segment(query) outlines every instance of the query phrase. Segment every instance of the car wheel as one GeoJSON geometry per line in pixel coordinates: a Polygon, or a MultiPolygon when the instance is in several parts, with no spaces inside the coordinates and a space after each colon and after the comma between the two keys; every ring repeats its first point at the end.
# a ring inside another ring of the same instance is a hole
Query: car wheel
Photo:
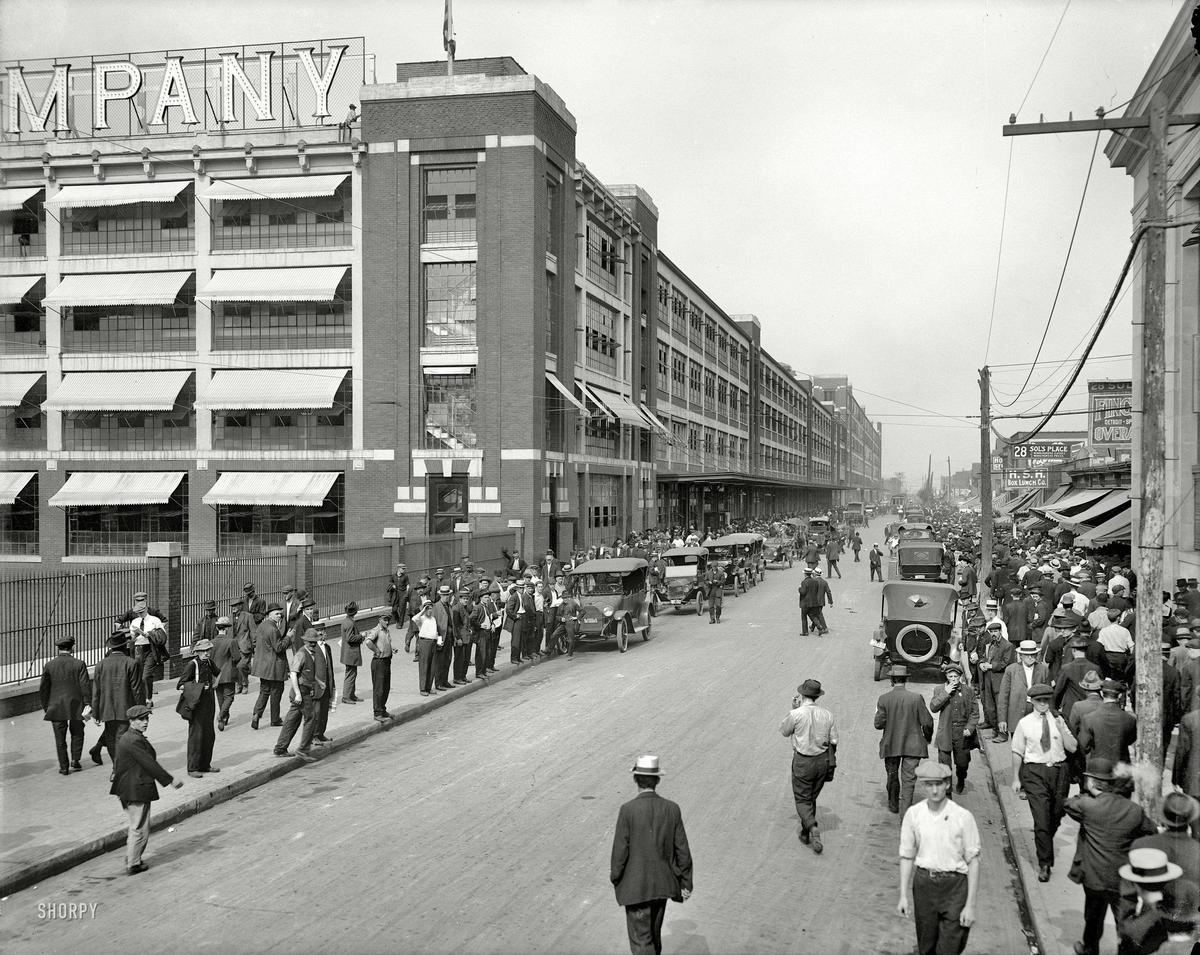
{"type": "Polygon", "coordinates": [[[702,596],[698,595],[696,599],[696,610],[697,616],[702,616],[704,609],[704,600],[702,596]]]}
{"type": "Polygon", "coordinates": [[[642,632],[642,636],[643,642],[648,642],[650,638],[651,634],[651,627],[649,623],[647,625],[642,632]]]}
{"type": "Polygon", "coordinates": [[[621,618],[616,625],[616,639],[619,651],[624,654],[628,647],[628,635],[627,624],[625,620],[621,618]]]}

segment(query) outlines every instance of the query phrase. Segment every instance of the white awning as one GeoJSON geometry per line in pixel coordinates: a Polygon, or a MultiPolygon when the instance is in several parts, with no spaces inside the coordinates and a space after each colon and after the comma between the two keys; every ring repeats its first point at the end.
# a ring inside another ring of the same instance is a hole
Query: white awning
{"type": "Polygon", "coordinates": [[[571,390],[552,373],[546,372],[545,377],[555,390],[559,392],[567,401],[575,407],[585,416],[591,416],[585,404],[573,394],[571,390]]]}
{"type": "Polygon", "coordinates": [[[25,297],[44,276],[37,274],[30,275],[10,276],[0,276],[0,305],[10,305],[20,303],[25,297]]]}
{"type": "Polygon", "coordinates": [[[204,396],[196,401],[196,408],[216,410],[247,409],[288,409],[301,410],[333,407],[336,392],[350,369],[314,369],[229,370],[219,370],[215,372],[204,396]]]}
{"type": "Polygon", "coordinates": [[[71,306],[170,305],[176,301],[182,288],[193,273],[189,271],[120,273],[103,273],[68,275],[43,300],[43,305],[56,308],[71,306]]]}
{"type": "Polygon", "coordinates": [[[0,189],[0,211],[14,211],[22,207],[28,200],[42,191],[46,187],[39,185],[38,186],[0,189]]]}
{"type": "Polygon", "coordinates": [[[318,472],[245,472],[222,472],[211,490],[203,496],[203,502],[211,506],[236,504],[320,507],[341,472],[332,471],[318,472]]]}
{"type": "Polygon", "coordinates": [[[348,177],[348,172],[328,175],[303,175],[267,178],[245,178],[215,181],[201,192],[203,197],[212,200],[239,200],[284,199],[332,196],[348,177]]]}
{"type": "Polygon", "coordinates": [[[596,386],[591,387],[605,405],[624,423],[641,428],[647,427],[646,419],[642,417],[638,407],[627,399],[616,393],[596,386]]]}
{"type": "Polygon", "coordinates": [[[673,437],[672,431],[666,427],[648,407],[644,403],[640,403],[638,407],[643,416],[650,424],[653,429],[657,430],[669,439],[673,437]]]}
{"type": "Polygon", "coordinates": [[[172,202],[192,180],[92,184],[64,186],[44,203],[49,208],[86,207],[106,207],[126,205],[142,202],[157,203],[172,202]]]}
{"type": "Polygon", "coordinates": [[[31,373],[10,373],[0,374],[0,408],[14,408],[20,406],[28,393],[43,376],[42,372],[33,372],[31,373]]]}
{"type": "Polygon", "coordinates": [[[1051,506],[1044,506],[1037,508],[1036,512],[1059,524],[1073,518],[1073,514],[1078,513],[1110,492],[1112,488],[1093,488],[1091,489],[1077,489],[1061,497],[1051,506]]]}
{"type": "Polygon", "coordinates": [[[49,505],[57,507],[104,506],[130,506],[168,503],[171,496],[185,476],[185,472],[122,471],[118,472],[76,472],[69,477],[61,490],[50,498],[49,505]]]}
{"type": "Polygon", "coordinates": [[[37,472],[0,472],[0,505],[12,505],[17,497],[37,472]]]}
{"type": "Polygon", "coordinates": [[[76,372],[65,374],[61,384],[42,406],[46,410],[65,411],[171,411],[175,406],[179,395],[192,372],[188,370],[170,371],[76,372]]]}
{"type": "Polygon", "coordinates": [[[348,266],[264,269],[218,270],[203,291],[197,293],[197,301],[264,301],[268,302],[315,301],[334,301],[339,283],[348,271],[348,266]]]}
{"type": "Polygon", "coordinates": [[[615,420],[617,416],[615,412],[607,406],[601,398],[597,396],[596,391],[590,388],[585,384],[581,382],[577,382],[578,385],[585,398],[593,404],[600,416],[608,419],[615,420]]]}

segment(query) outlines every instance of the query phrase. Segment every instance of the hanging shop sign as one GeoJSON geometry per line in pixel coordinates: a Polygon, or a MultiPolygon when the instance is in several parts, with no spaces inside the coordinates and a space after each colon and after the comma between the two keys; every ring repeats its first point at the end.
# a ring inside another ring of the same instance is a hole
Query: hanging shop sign
{"type": "Polygon", "coordinates": [[[1009,469],[1004,472],[1004,480],[1005,488],[1009,490],[1049,487],[1048,471],[1038,469],[1009,469]]]}
{"type": "Polygon", "coordinates": [[[155,52],[0,62],[0,101],[4,105],[3,130],[13,136],[47,133],[78,137],[113,137],[186,132],[297,128],[325,125],[331,116],[340,121],[357,98],[366,77],[364,39],[357,37],[155,52]]]}
{"type": "Polygon", "coordinates": [[[1132,436],[1132,382],[1128,380],[1095,380],[1088,382],[1090,442],[1092,448],[1130,449],[1132,436]]]}
{"type": "Polygon", "coordinates": [[[1085,440],[1082,436],[1077,440],[1036,439],[1013,446],[1011,451],[1014,467],[1040,468],[1052,464],[1061,464],[1070,461],[1075,451],[1084,445],[1085,440]]]}

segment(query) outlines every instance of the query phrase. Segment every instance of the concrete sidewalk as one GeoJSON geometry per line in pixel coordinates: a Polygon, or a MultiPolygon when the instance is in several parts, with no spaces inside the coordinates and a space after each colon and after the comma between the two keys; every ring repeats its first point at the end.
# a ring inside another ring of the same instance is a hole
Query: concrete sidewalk
{"type": "MultiPolygon", "coordinates": [[[[51,726],[39,712],[5,719],[0,737],[0,897],[4,897],[124,844],[126,829],[118,799],[109,794],[111,766],[105,750],[103,767],[94,764],[87,753],[102,730],[89,720],[86,724],[82,771],[59,775],[51,726]]],[[[180,790],[162,789],[151,820],[155,830],[239,795],[288,772],[301,771],[309,764],[299,758],[281,759],[271,753],[279,731],[269,725],[269,710],[256,731],[250,730],[251,711],[258,692],[258,679],[251,678],[248,693],[235,696],[227,730],[217,733],[212,764],[222,771],[197,779],[186,776],[186,723],[174,711],[179,696],[173,680],[156,680],[155,709],[147,733],[163,766],[184,784],[180,790]]],[[[330,715],[327,733],[333,743],[313,750],[318,753],[334,751],[413,719],[458,698],[510,677],[547,658],[514,666],[508,660],[507,632],[497,655],[497,673],[486,678],[469,684],[423,698],[419,693],[417,667],[411,654],[398,653],[393,659],[388,724],[372,719],[370,664],[359,668],[356,695],[367,702],[354,705],[339,703],[330,715]]],[[[339,701],[345,668],[335,664],[339,701]]],[[[340,640],[329,641],[337,661],[340,640]]]]}
{"type": "MultiPolygon", "coordinates": [[[[1055,861],[1049,883],[1040,883],[1037,878],[1037,863],[1033,835],[1032,817],[1027,803],[1012,791],[1011,747],[1009,743],[990,743],[991,730],[984,731],[981,739],[1004,817],[1010,844],[1028,907],[1028,912],[1037,936],[1037,947],[1030,950],[1046,955],[1073,955],[1073,944],[1082,937],[1084,893],[1081,886],[1071,881],[1068,876],[1076,846],[1079,826],[1071,817],[1065,817],[1054,839],[1055,861]]],[[[1101,955],[1116,955],[1117,945],[1115,922],[1109,912],[1100,948],[1101,955]]],[[[1078,787],[1072,785],[1070,795],[1077,795],[1078,787]]]]}

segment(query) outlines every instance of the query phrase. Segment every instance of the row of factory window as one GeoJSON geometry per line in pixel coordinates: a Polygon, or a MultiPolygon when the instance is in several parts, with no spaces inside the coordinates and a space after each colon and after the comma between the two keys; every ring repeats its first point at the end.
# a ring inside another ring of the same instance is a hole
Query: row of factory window
{"type": "Polygon", "coordinates": [[[715,319],[690,300],[682,290],[671,286],[667,280],[660,276],[658,284],[657,320],[662,330],[668,330],[681,342],[687,342],[695,349],[713,357],[719,365],[745,378],[749,376],[749,347],[720,327],[715,319]]]}
{"type": "MultiPolygon", "coordinates": [[[[143,557],[150,542],[168,541],[180,544],[185,556],[189,545],[189,478],[186,472],[165,475],[153,473],[144,476],[158,487],[144,496],[157,499],[155,503],[122,504],[118,490],[112,498],[119,503],[91,504],[107,495],[101,480],[85,486],[81,496],[90,503],[73,505],[72,479],[105,478],[109,475],[80,472],[68,474],[63,501],[52,495],[47,502],[63,512],[66,556],[84,558],[143,557]]],[[[335,546],[345,544],[344,505],[344,475],[330,473],[316,486],[320,489],[303,505],[234,503],[214,505],[217,556],[231,557],[283,551],[290,533],[313,534],[317,546],[335,546]]],[[[0,511],[0,556],[38,555],[43,534],[40,483],[40,473],[0,472],[0,484],[4,489],[0,511]]],[[[273,476],[265,474],[260,477],[269,483],[273,476]]]]}
{"type": "Polygon", "coordinates": [[[678,405],[692,405],[694,409],[716,414],[723,421],[747,427],[749,415],[749,393],[719,375],[717,371],[706,369],[699,363],[661,341],[658,344],[658,357],[656,381],[660,399],[671,399],[678,405]]]}

